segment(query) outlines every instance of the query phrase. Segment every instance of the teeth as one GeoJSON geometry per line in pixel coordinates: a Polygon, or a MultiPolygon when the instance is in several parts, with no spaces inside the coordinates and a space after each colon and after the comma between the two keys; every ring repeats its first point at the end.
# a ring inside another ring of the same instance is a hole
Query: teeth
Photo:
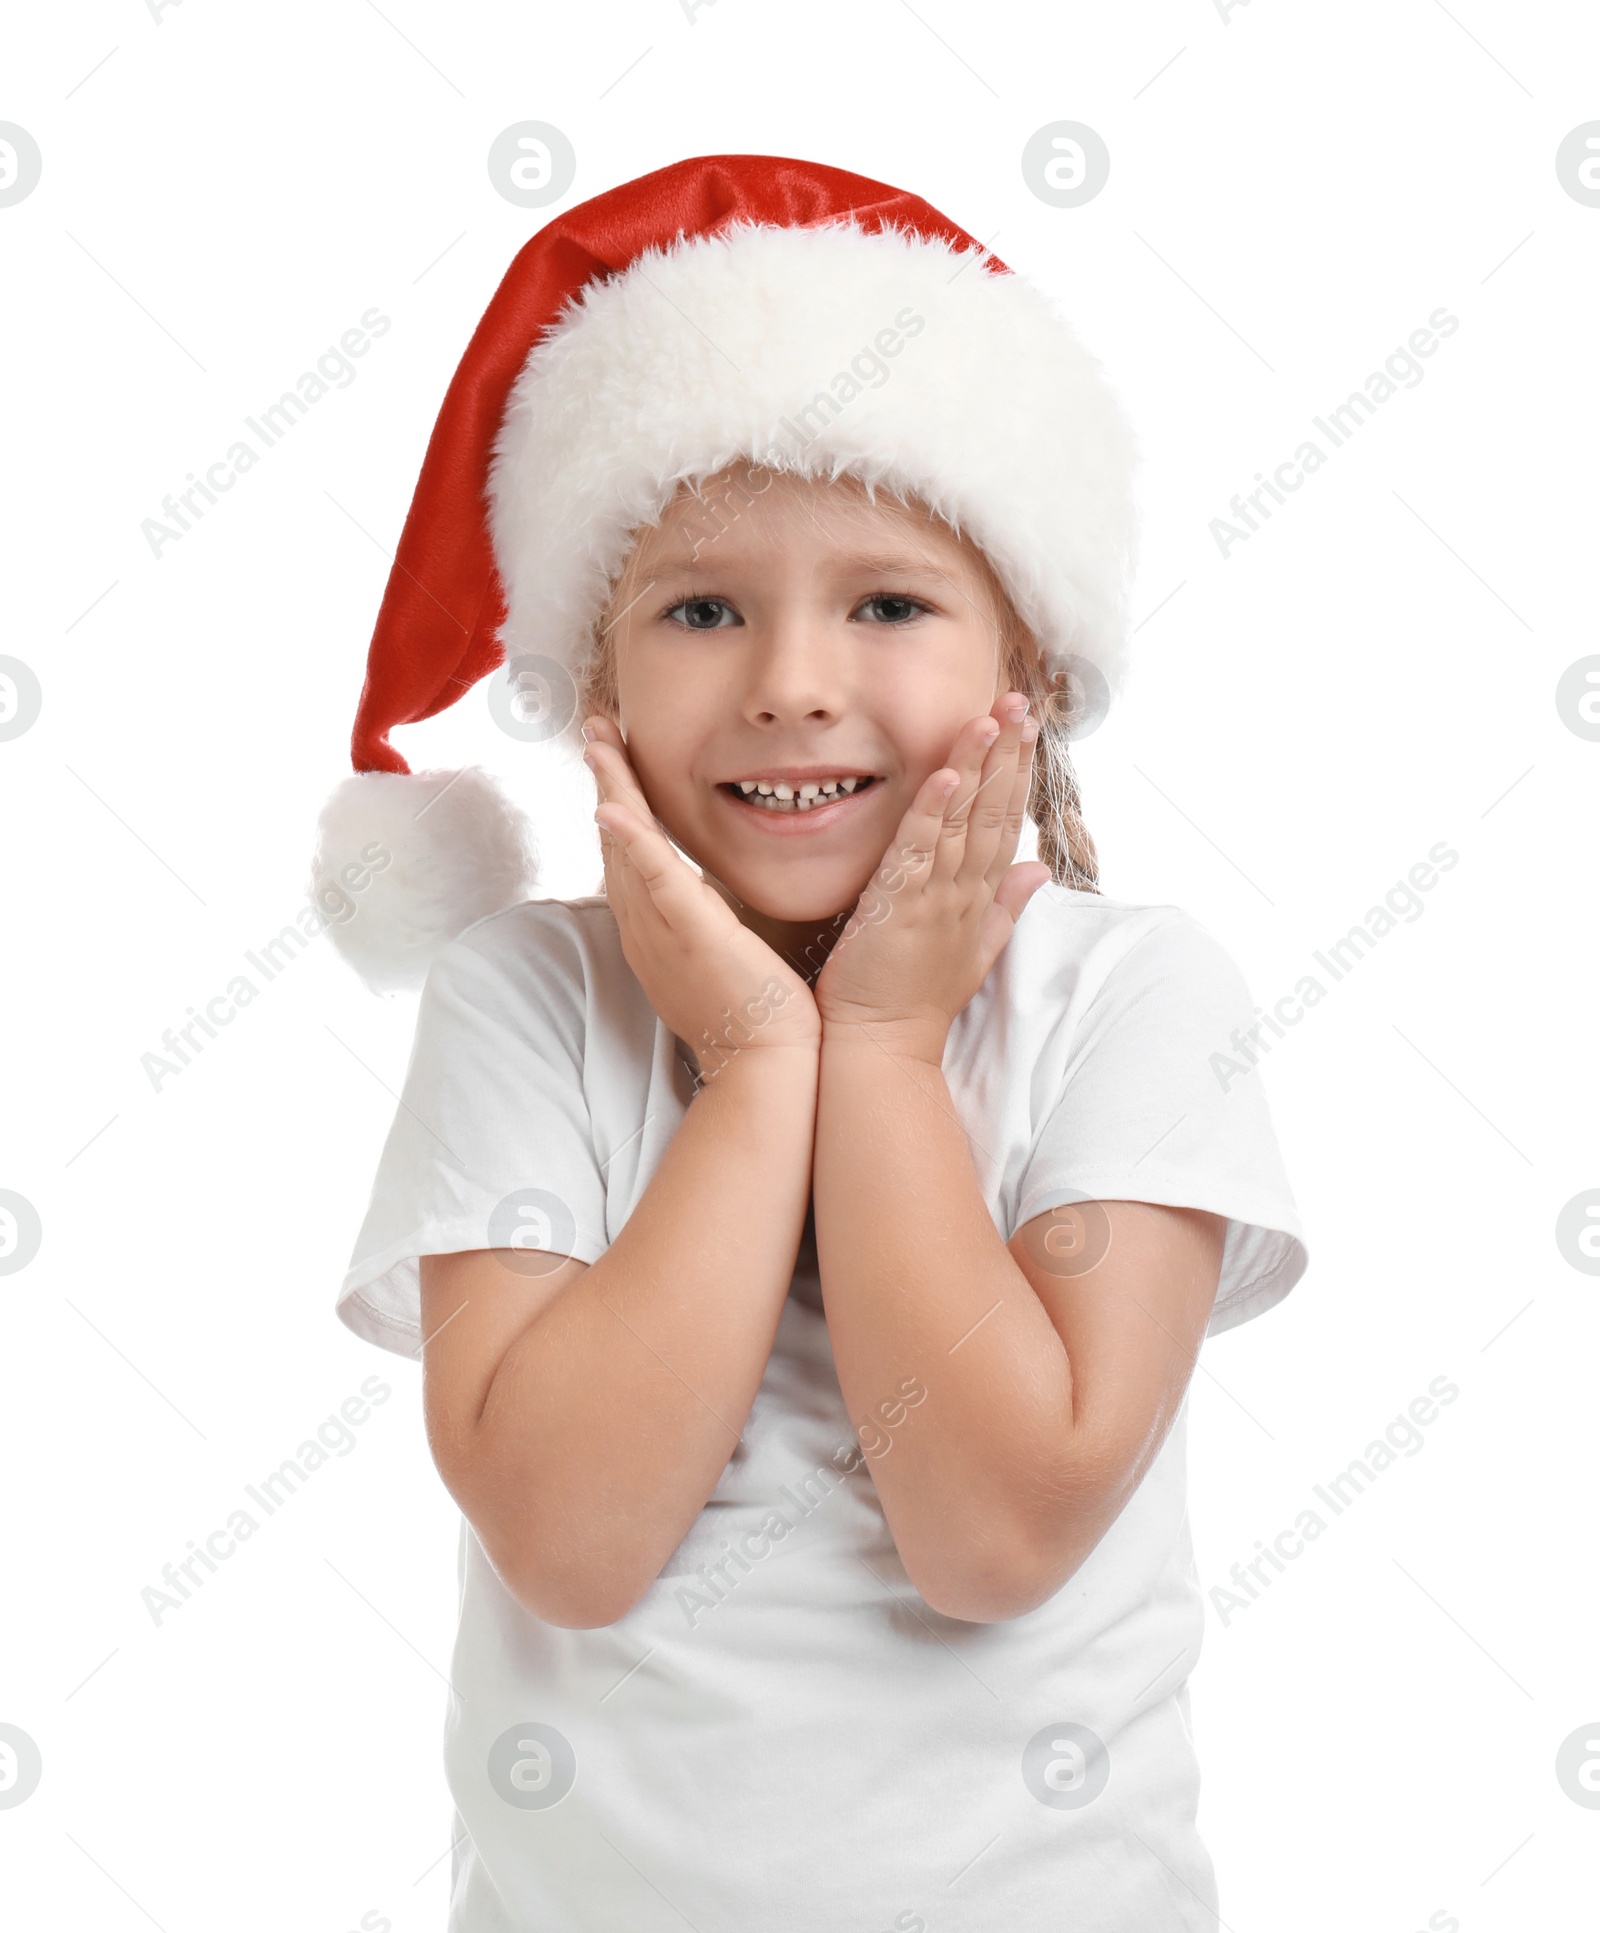
{"type": "Polygon", "coordinates": [[[851,777],[835,780],[807,781],[797,787],[783,781],[738,781],[739,789],[750,802],[772,811],[802,812],[851,794],[864,780],[851,777]]]}

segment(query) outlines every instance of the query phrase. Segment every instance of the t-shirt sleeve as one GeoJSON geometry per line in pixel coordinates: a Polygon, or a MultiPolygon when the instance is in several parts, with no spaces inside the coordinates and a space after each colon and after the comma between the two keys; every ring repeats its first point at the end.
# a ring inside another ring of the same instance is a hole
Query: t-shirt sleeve
{"type": "Polygon", "coordinates": [[[419,1256],[495,1247],[539,1249],[592,1264],[607,1247],[606,1184],[597,1158],[584,1082],[585,989],[574,939],[554,920],[526,920],[511,929],[491,920],[470,929],[437,956],[422,990],[410,1063],[348,1272],[335,1299],[336,1314],[353,1332],[393,1352],[421,1359],[419,1256]]]}
{"type": "Polygon", "coordinates": [[[1188,913],[1168,908],[1110,967],[1072,1034],[1060,1090],[1041,1123],[1021,1180],[1016,1226],[1070,1201],[1124,1199],[1205,1210],[1228,1219],[1217,1298],[1205,1334],[1213,1336],[1261,1314],[1286,1296],[1308,1266],[1306,1246],[1257,1065],[1262,1052],[1239,1045],[1260,1022],[1243,976],[1223,947],[1188,913]]]}

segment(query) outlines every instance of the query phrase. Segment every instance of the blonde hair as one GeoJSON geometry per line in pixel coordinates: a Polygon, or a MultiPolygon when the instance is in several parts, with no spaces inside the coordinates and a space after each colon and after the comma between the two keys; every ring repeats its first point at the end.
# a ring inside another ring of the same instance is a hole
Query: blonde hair
{"type": "MultiPolygon", "coordinates": [[[[987,588],[1005,688],[1024,693],[1039,727],[1026,810],[1037,829],[1038,855],[1057,885],[1094,894],[1100,892],[1096,848],[1083,820],[1079,788],[1070,753],[1071,729],[1082,714],[1082,692],[1074,690],[1066,670],[1048,671],[1034,635],[1021,618],[989,560],[971,540],[945,523],[920,499],[890,492],[890,498],[911,516],[938,524],[974,561],[987,588]]],[[[644,592],[638,581],[643,535],[660,524],[641,526],[601,610],[595,615],[579,680],[579,718],[596,712],[616,720],[619,708],[615,639],[618,622],[644,592]]],[[[878,503],[871,484],[847,472],[826,481],[845,501],[878,503]]],[[[667,510],[692,496],[704,501],[705,478],[681,484],[667,510]]],[[[742,465],[747,471],[766,467],[742,465]]]]}

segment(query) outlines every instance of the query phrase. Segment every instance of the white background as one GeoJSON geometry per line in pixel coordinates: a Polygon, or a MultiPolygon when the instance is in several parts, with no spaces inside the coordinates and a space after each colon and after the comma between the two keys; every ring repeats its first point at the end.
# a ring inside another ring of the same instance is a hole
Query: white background
{"type": "MultiPolygon", "coordinates": [[[[331,1310],[405,1062],[414,1003],[369,995],[322,940],[159,1093],[140,1062],[302,906],[314,815],[344,763],[367,642],[434,413],[476,321],[518,246],[558,210],[689,154],[760,151],[829,162],[916,191],[1053,293],[1109,368],[1145,438],[1147,523],[1132,687],[1080,758],[1108,893],[1190,908],[1272,1001],[1442,839],[1460,862],[1262,1065],[1314,1259],[1277,1311],[1205,1346],[1192,1390],[1192,1514],[1203,1585],[1221,1585],[1441,1375],[1461,1392],[1403,1457],[1245,1610],[1209,1621],[1191,1694],[1225,1926],[1241,1933],[1566,1928],[1592,1915],[1599,1817],[1557,1784],[1558,1745],[1600,1717],[1592,1463],[1600,1282],[1562,1259],[1555,1217],[1600,1178],[1594,1127],[1594,744],[1557,714],[1559,674],[1592,653],[1595,254],[1600,215],[1561,189],[1556,145],[1600,112],[1600,35],[1576,11],[1435,0],[1062,7],[869,0],[805,8],[647,0],[595,9],[357,0],[251,7],[87,1],[11,15],[0,106],[43,150],[39,188],[0,215],[5,280],[7,652],[42,680],[40,722],[1,749],[9,936],[0,1183],[36,1204],[45,1232],[37,1260],[0,1281],[6,1460],[1,1718],[39,1743],[44,1781],[0,1820],[10,1925],[348,1933],[367,1912],[405,1933],[444,1925],[450,1816],[439,1756],[455,1610],[456,1511],[427,1458],[416,1368],[349,1336],[331,1310]],[[374,305],[392,330],[183,540],[153,557],[139,526],[374,305]],[[1442,305],[1460,329],[1264,528],[1223,558],[1207,526],[1442,305]],[[330,1465],[158,1627],[140,1597],[375,1372],[394,1392],[330,1465]],[[531,118],[561,127],[579,160],[564,202],[530,212],[495,193],[484,159],[501,128],[531,118]],[[1106,190],[1075,210],[1045,206],[1019,168],[1028,136],[1061,118],[1097,128],[1113,158],[1106,190]]],[[[591,891],[600,871],[582,768],[495,731],[480,692],[398,741],[414,766],[486,762],[527,800],[543,833],[549,894],[591,891]]]]}

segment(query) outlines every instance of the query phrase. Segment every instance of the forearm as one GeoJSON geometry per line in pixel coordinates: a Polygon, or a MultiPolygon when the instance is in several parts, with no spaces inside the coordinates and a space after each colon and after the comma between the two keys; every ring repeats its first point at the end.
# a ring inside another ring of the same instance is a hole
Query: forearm
{"type": "Polygon", "coordinates": [[[1004,1245],[980,1191],[964,1131],[940,1068],[851,1035],[823,1038],[814,1175],[819,1266],[836,1369],[848,1412],[859,1429],[903,1378],[914,1375],[929,1393],[869,1468],[907,1574],[933,1608],[975,1621],[1020,1614],[1049,1538],[1070,1508],[1074,1482],[1072,1373],[1062,1343],[1037,1296],[1004,1245]]]}
{"type": "Polygon", "coordinates": [[[534,1609],[560,1623],[612,1623],[643,1593],[698,1516],[734,1450],[763,1377],[790,1282],[808,1204],[817,1078],[817,1050],[797,1045],[741,1051],[697,1093],[642,1197],[611,1247],[509,1348],[491,1383],[478,1426],[476,1469],[498,1516],[500,1535],[534,1609]]]}

